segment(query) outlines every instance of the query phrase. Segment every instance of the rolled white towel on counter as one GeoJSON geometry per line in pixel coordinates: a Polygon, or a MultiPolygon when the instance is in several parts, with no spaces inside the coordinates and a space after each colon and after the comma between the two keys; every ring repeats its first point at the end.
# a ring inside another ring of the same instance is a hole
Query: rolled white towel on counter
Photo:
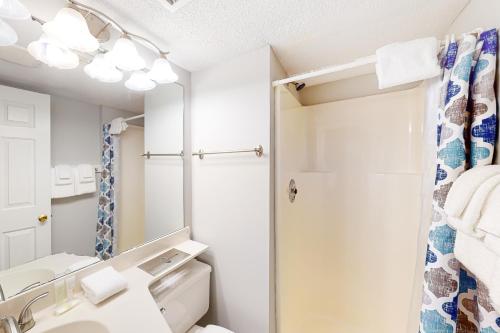
{"type": "Polygon", "coordinates": [[[127,288],[128,284],[124,277],[112,267],[108,267],[81,279],[81,286],[85,293],[85,296],[94,304],[98,304],[112,296],[127,288]]]}
{"type": "Polygon", "coordinates": [[[377,60],[376,69],[379,85],[379,89],[383,89],[419,81],[435,77],[441,74],[442,71],[438,60],[439,46],[439,42],[435,37],[431,37],[400,43],[396,43],[385,46],[376,51],[377,60]]]}

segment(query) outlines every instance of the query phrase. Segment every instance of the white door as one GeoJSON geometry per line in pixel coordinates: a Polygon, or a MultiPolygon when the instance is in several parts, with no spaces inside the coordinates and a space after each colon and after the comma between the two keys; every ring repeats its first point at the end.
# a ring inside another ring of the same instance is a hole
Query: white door
{"type": "Polygon", "coordinates": [[[51,254],[51,203],[50,172],[50,96],[4,86],[0,86],[0,269],[5,269],[19,265],[51,254]]]}

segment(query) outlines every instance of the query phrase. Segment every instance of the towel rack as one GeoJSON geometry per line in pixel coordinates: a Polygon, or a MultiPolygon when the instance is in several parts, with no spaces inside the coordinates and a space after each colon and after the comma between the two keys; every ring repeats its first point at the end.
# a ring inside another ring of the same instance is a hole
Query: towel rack
{"type": "Polygon", "coordinates": [[[198,156],[200,160],[204,159],[205,154],[206,155],[212,155],[227,154],[248,153],[255,153],[258,158],[262,157],[264,153],[264,150],[261,144],[255,148],[246,150],[234,150],[222,151],[204,152],[203,150],[199,150],[198,152],[191,154],[194,156],[198,156]]]}
{"type": "Polygon", "coordinates": [[[139,156],[145,157],[148,159],[150,159],[152,157],[182,157],[184,156],[184,152],[182,151],[179,153],[150,153],[148,150],[147,152],[139,156]]]}

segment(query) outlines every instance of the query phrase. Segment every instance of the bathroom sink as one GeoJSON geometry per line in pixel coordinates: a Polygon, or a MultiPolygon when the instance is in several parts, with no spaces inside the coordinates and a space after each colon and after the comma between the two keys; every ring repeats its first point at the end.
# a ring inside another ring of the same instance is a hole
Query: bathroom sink
{"type": "Polygon", "coordinates": [[[103,325],[97,322],[91,321],[79,321],[60,326],[43,332],[46,333],[109,333],[109,330],[103,325]]]}

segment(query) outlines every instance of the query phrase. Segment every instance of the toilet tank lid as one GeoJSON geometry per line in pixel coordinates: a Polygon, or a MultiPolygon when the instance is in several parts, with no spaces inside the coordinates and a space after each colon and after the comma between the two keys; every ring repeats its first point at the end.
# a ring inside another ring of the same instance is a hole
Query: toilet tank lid
{"type": "Polygon", "coordinates": [[[204,329],[200,332],[205,333],[235,333],[233,332],[228,330],[222,327],[213,325],[209,325],[204,329]]]}

